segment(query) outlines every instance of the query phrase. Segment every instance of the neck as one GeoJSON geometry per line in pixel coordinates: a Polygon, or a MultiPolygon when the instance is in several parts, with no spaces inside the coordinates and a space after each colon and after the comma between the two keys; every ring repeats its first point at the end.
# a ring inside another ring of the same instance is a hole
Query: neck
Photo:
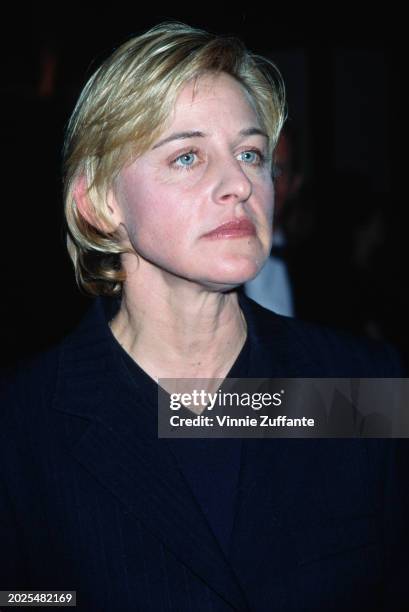
{"type": "Polygon", "coordinates": [[[111,323],[112,332],[122,346],[147,374],[156,381],[160,378],[224,378],[236,359],[245,341],[247,332],[245,319],[239,307],[237,293],[233,292],[226,293],[208,290],[186,281],[170,284],[151,279],[149,283],[142,282],[138,275],[133,275],[125,282],[120,310],[111,323]]]}

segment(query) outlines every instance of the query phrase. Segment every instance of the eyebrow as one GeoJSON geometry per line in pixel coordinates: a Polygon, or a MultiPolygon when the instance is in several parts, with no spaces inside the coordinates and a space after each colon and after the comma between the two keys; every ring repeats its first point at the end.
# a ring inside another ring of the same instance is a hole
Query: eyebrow
{"type": "MultiPolygon", "coordinates": [[[[185,131],[181,132],[177,132],[170,135],[164,139],[155,144],[151,149],[155,149],[169,142],[176,140],[181,140],[199,137],[205,137],[208,135],[200,131],[185,131]]],[[[245,136],[260,135],[264,137],[269,140],[268,134],[259,128],[255,127],[249,127],[251,128],[246,128],[239,131],[239,136],[245,136]]]]}

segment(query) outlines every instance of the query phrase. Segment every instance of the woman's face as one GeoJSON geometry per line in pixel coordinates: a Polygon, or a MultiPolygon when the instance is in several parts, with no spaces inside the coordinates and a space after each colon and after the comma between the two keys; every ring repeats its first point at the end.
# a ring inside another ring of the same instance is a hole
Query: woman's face
{"type": "Polygon", "coordinates": [[[115,183],[113,200],[122,225],[133,248],[144,264],[173,278],[185,279],[213,289],[229,289],[255,276],[268,256],[271,246],[273,199],[274,195],[268,156],[268,141],[245,90],[235,79],[224,73],[218,76],[211,75],[200,77],[194,96],[192,83],[186,84],[178,96],[172,116],[165,130],[151,148],[131,164],[123,168],[115,183]]]}

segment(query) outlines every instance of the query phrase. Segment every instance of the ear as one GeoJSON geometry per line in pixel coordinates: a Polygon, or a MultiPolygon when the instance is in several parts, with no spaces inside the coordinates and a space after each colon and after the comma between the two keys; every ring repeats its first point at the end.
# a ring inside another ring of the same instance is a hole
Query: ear
{"type": "Polygon", "coordinates": [[[75,180],[73,191],[73,196],[78,210],[81,216],[93,227],[105,233],[110,233],[116,230],[120,222],[112,191],[109,192],[107,199],[107,208],[111,223],[107,223],[105,220],[98,216],[90,196],[90,191],[88,187],[86,176],[83,174],[78,177],[75,180]]]}

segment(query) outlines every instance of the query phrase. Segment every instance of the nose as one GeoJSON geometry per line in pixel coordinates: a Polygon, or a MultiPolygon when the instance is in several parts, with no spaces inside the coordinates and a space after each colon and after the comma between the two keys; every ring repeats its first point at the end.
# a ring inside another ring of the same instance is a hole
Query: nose
{"type": "Polygon", "coordinates": [[[213,198],[216,203],[220,204],[224,204],[240,202],[244,202],[249,199],[252,192],[252,183],[237,160],[224,160],[219,162],[215,171],[215,185],[213,191],[213,198]]]}

